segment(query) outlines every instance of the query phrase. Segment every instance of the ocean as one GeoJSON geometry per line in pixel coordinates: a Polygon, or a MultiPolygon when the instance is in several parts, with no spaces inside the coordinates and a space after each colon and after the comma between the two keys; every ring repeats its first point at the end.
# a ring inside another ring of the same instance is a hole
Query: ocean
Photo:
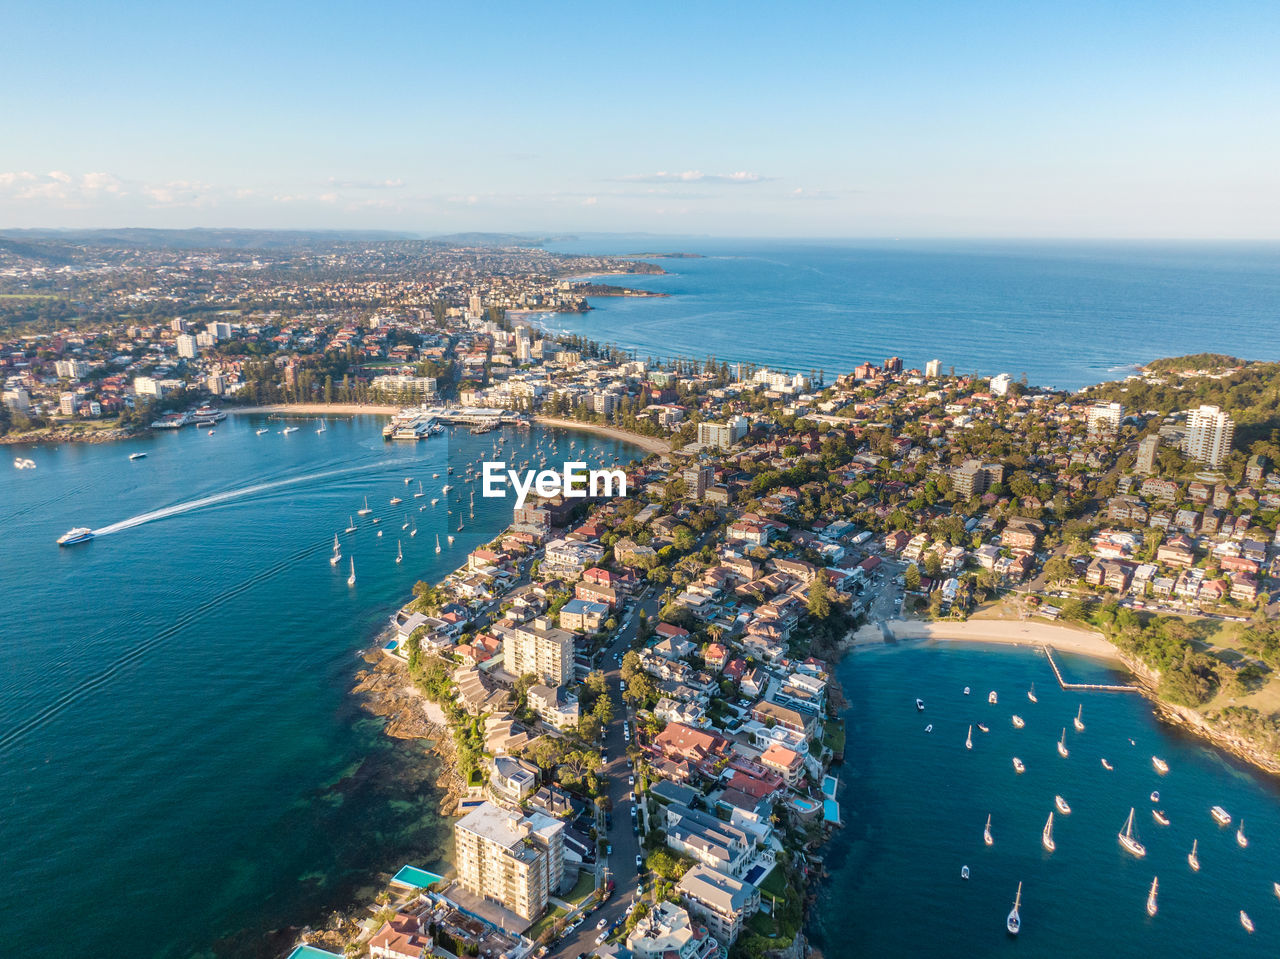
{"type": "MultiPolygon", "coordinates": [[[[843,826],[821,852],[830,878],[821,884],[809,931],[827,959],[869,955],[930,957],[1024,955],[1137,959],[1153,956],[1275,956],[1280,938],[1280,902],[1271,885],[1280,878],[1280,792],[1275,781],[1156,721],[1149,702],[1133,693],[1062,691],[1042,653],[1028,648],[951,644],[917,644],[856,651],[836,671],[848,701],[846,763],[835,768],[843,826]],[[1138,860],[1121,849],[1116,838],[1131,808],[1146,857],[1138,860]],[[1041,834],[1056,794],[1068,801],[1070,816],[1055,815],[1053,854],[1042,849],[1041,834]],[[1220,828],[1209,814],[1217,803],[1245,825],[1248,848],[1237,846],[1235,826],[1220,828]],[[1021,932],[1015,941],[1004,928],[1019,881],[1023,883],[1021,932]],[[1153,877],[1159,877],[1158,913],[1150,918],[1144,906],[1153,877]],[[1197,838],[1201,871],[1192,873],[1186,858],[1197,838]],[[969,724],[986,723],[989,734],[973,728],[973,750],[963,747],[969,724]],[[1246,934],[1237,915],[1244,908],[1257,931],[1246,934]],[[985,847],[982,828],[990,814],[994,844],[985,847]],[[1155,772],[1153,754],[1169,763],[1167,776],[1155,772]],[[1069,756],[1060,757],[1055,746],[1064,729],[1069,756]],[[1078,733],[1071,722],[1082,705],[1085,729],[1078,733]],[[1164,810],[1170,825],[1157,825],[1151,810],[1164,810]],[[1011,766],[1015,755],[1026,764],[1021,776],[1011,766]],[[1012,727],[1014,713],[1025,719],[1025,729],[1012,727]],[[990,690],[998,691],[998,705],[986,702],[990,690]],[[915,697],[925,700],[925,712],[916,712],[915,697]],[[1026,698],[1033,682],[1038,703],[1026,698]]],[[[1083,657],[1054,654],[1069,682],[1116,683],[1110,669],[1083,657]]]]}
{"type": "MultiPolygon", "coordinates": [[[[279,955],[293,926],[322,921],[330,910],[371,902],[377,877],[407,864],[440,867],[451,846],[451,826],[437,815],[439,767],[420,745],[391,741],[350,696],[359,656],[419,580],[438,580],[510,522],[511,500],[475,499],[476,517],[446,516],[441,492],[451,447],[487,451],[499,434],[434,438],[414,445],[384,443],[381,418],[331,419],[321,435],[316,420],[292,420],[301,430],[281,436],[282,421],[236,415],[214,431],[192,428],[127,442],[8,450],[36,460],[37,470],[0,470],[0,520],[6,533],[0,575],[0,940],[27,956],[65,957],[70,940],[86,955],[156,957],[279,955]],[[89,544],[59,549],[54,539],[81,524],[104,532],[89,544]],[[328,563],[335,531],[356,565],[357,585],[347,587],[347,559],[335,568],[328,563]],[[367,495],[384,533],[358,516],[356,534],[340,534],[367,495]],[[394,563],[399,540],[406,560],[394,563]],[[428,493],[414,500],[419,479],[428,493]]],[[[633,446],[589,434],[550,431],[563,455],[585,449],[629,460],[633,446]]],[[[542,436],[506,430],[508,452],[542,436]]],[[[454,478],[455,510],[466,510],[467,484],[454,478]]]]}
{"type": "Polygon", "coordinates": [[[1273,243],[862,242],[748,240],[639,236],[591,237],[551,245],[563,252],[620,254],[679,252],[702,254],[702,259],[652,259],[669,273],[601,280],[671,295],[660,298],[592,298],[590,313],[551,315],[546,325],[635,351],[638,357],[714,357],[799,372],[825,371],[828,381],[867,360],[875,364],[899,355],[909,369],[939,358],[944,371],[990,375],[1005,372],[1036,385],[1070,389],[1121,378],[1156,357],[1214,351],[1254,359],[1280,360],[1280,245],[1273,243]]]}

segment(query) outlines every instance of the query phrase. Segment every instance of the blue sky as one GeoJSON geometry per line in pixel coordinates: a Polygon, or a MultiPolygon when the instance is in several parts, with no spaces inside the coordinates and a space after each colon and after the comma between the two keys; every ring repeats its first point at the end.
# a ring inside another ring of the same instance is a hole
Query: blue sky
{"type": "Polygon", "coordinates": [[[376,228],[421,231],[643,231],[758,236],[1280,237],[1280,5],[1273,2],[971,3],[433,4],[0,2],[0,226],[210,226],[376,228]]]}

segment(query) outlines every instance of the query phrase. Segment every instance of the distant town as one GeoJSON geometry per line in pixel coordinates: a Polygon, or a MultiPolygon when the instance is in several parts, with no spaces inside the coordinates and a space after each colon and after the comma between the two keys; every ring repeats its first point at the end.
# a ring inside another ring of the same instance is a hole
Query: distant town
{"type": "Polygon", "coordinates": [[[1211,355],[1160,361],[1125,379],[1074,394],[1041,390],[1014,374],[958,376],[943,358],[910,369],[896,356],[845,371],[779,371],[712,357],[659,361],[540,327],[537,315],[586,306],[576,276],[644,271],[635,261],[504,248],[417,248],[400,242],[277,253],[60,247],[36,242],[0,249],[0,374],[4,380],[4,431],[10,439],[83,438],[173,426],[239,406],[292,405],[304,410],[401,407],[400,424],[451,413],[613,430],[652,451],[627,469],[626,499],[529,498],[505,529],[441,582],[420,582],[382,639],[383,667],[414,687],[451,763],[455,853],[446,876],[407,864],[360,920],[308,931],[294,955],[575,957],[797,959],[804,954],[804,919],[827,836],[841,825],[844,700],[833,667],[867,629],[891,642],[898,624],[1003,620],[1077,623],[1104,634],[1162,702],[1195,712],[1207,731],[1247,742],[1254,762],[1280,764],[1280,722],[1267,705],[1280,645],[1271,599],[1280,570],[1280,423],[1274,422],[1280,366],[1211,355]]]}

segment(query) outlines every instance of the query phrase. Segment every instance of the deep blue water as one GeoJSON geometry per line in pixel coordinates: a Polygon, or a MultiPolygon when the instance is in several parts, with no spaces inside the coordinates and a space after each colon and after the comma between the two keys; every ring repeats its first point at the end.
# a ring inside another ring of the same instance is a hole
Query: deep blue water
{"type": "MultiPolygon", "coordinates": [[[[813,911],[812,932],[828,959],[873,955],[933,957],[1010,955],[1146,957],[1275,956],[1280,948],[1280,904],[1271,887],[1280,877],[1280,797],[1274,780],[1252,774],[1219,753],[1157,722],[1147,702],[1135,694],[1063,692],[1041,653],[1028,649],[954,644],[860,651],[842,662],[837,673],[850,705],[846,715],[848,743],[838,796],[845,825],[823,850],[830,873],[813,911]],[[1123,851],[1116,840],[1131,806],[1147,856],[1139,861],[1123,851]],[[1208,812],[1217,803],[1245,822],[1250,846],[1238,848],[1234,828],[1220,829],[1208,812]],[[1063,795],[1073,812],[1055,816],[1055,853],[1044,852],[1040,835],[1056,795],[1063,795]],[[1023,882],[1022,933],[1015,942],[1003,928],[1018,882],[1023,882]],[[1144,904],[1153,876],[1159,876],[1159,914],[1149,919],[1144,904]],[[1201,872],[1192,873],[1185,857],[1198,837],[1201,872]],[[969,723],[986,722],[989,734],[974,729],[974,750],[963,748],[969,723]],[[1258,930],[1250,937],[1239,924],[1238,910],[1247,910],[1258,930]],[[1169,762],[1170,773],[1160,777],[1150,761],[1154,754],[1169,762]],[[1152,806],[1165,810],[1171,825],[1162,828],[1152,817],[1152,806]],[[994,845],[986,848],[981,835],[990,813],[994,845]],[[1069,756],[1061,759],[1055,746],[1064,726],[1069,756]],[[1071,721],[1081,703],[1086,729],[1076,733],[1071,721]],[[1010,759],[1017,754],[1027,766],[1017,776],[1010,759]],[[1033,705],[1025,695],[1033,681],[1039,702],[1033,705]],[[1015,712],[1027,722],[1021,731],[1010,724],[1015,712]],[[985,702],[991,688],[999,693],[998,706],[985,702]],[[913,707],[917,695],[927,703],[923,715],[913,707]],[[964,864],[971,866],[971,880],[959,878],[964,864]]],[[[1113,682],[1107,669],[1081,657],[1057,657],[1069,681],[1113,682]]]]}
{"type": "MultiPolygon", "coordinates": [[[[30,956],[64,956],[71,935],[87,954],[106,956],[256,955],[271,950],[266,930],[323,919],[327,910],[369,900],[371,877],[409,862],[431,868],[447,850],[451,829],[437,817],[436,764],[414,745],[393,744],[349,696],[358,656],[419,579],[437,580],[510,521],[511,501],[476,498],[476,518],[446,523],[445,503],[419,511],[445,482],[447,457],[488,450],[496,434],[406,445],[383,443],[380,418],[332,419],[322,435],[307,421],[297,433],[255,435],[262,419],[232,416],[211,435],[195,428],[122,443],[18,450],[38,463],[34,471],[0,470],[0,520],[6,533],[0,569],[0,940],[30,956]],[[341,537],[343,553],[356,559],[357,584],[347,587],[347,564],[328,565],[332,541],[367,495],[385,533],[357,517],[358,533],[341,537]],[[55,537],[75,525],[117,530],[88,544],[59,550],[55,537]],[[63,908],[74,918],[51,937],[50,921],[63,908]],[[452,530],[457,542],[437,556],[433,544],[452,530]],[[427,497],[412,499],[417,479],[425,480],[427,497]],[[399,528],[406,517],[418,526],[416,538],[399,528]],[[404,543],[405,563],[394,563],[398,539],[404,543]]],[[[630,458],[627,445],[576,433],[577,446],[630,458]]],[[[510,430],[507,449],[536,439],[510,430]]],[[[454,478],[458,510],[471,487],[454,478]]],[[[567,448],[571,434],[555,431],[558,445],[567,448]]]]}
{"type": "Polygon", "coordinates": [[[829,376],[897,354],[910,369],[937,358],[960,373],[1027,375],[1030,383],[1072,389],[1126,375],[1136,366],[1162,356],[1211,351],[1257,359],[1280,360],[1280,244],[972,242],[794,242],[642,237],[585,238],[553,248],[588,253],[694,252],[705,259],[658,259],[668,275],[627,277],[613,282],[671,294],[665,298],[595,298],[590,314],[553,316],[548,325],[635,350],[639,356],[715,358],[801,371],[824,370],[829,376]]]}

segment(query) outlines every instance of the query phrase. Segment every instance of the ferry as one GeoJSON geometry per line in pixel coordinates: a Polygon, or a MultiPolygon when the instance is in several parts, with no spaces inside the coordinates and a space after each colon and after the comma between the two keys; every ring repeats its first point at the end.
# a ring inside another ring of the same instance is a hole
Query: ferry
{"type": "Polygon", "coordinates": [[[1152,763],[1154,768],[1160,775],[1164,775],[1168,773],[1169,769],[1168,763],[1158,757],[1152,756],[1152,763]]]}
{"type": "Polygon", "coordinates": [[[1068,815],[1072,812],[1069,804],[1065,801],[1063,797],[1059,795],[1055,795],[1055,805],[1058,811],[1063,815],[1068,815]]]}
{"type": "Polygon", "coordinates": [[[58,546],[69,546],[74,545],[92,540],[95,535],[90,528],[73,528],[65,534],[57,539],[58,546]]]}
{"type": "Polygon", "coordinates": [[[129,455],[129,460],[131,461],[138,460],[144,458],[148,455],[146,452],[136,452],[129,455]]]}
{"type": "Polygon", "coordinates": [[[1118,833],[1118,840],[1122,848],[1138,858],[1143,858],[1146,854],[1145,846],[1134,837],[1133,831],[1134,810],[1131,806],[1131,811],[1121,832],[1118,833]]]}
{"type": "Polygon", "coordinates": [[[1222,806],[1216,805],[1211,808],[1211,814],[1216,822],[1222,826],[1226,826],[1231,823],[1232,817],[1222,806]]]}
{"type": "Polygon", "coordinates": [[[216,408],[205,405],[195,410],[193,415],[202,426],[204,421],[215,423],[225,420],[227,416],[226,412],[216,408]]]}

